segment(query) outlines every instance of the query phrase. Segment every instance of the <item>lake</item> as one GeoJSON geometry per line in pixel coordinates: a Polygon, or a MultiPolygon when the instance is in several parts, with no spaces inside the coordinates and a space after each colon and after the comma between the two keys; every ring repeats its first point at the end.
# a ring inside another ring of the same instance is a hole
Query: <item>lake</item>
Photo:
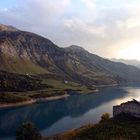
{"type": "Polygon", "coordinates": [[[68,98],[55,101],[51,101],[44,103],[36,104],[22,107],[18,107],[6,109],[0,109],[0,140],[9,140],[14,139],[15,132],[18,127],[24,122],[31,121],[38,127],[43,136],[48,136],[66,131],[75,128],[77,128],[86,124],[93,123],[97,123],[100,119],[101,115],[106,112],[110,113],[111,117],[112,115],[112,106],[115,105],[119,104],[126,101],[134,99],[140,100],[140,85],[138,86],[114,87],[110,87],[102,88],[97,93],[81,95],[72,94],[72,96],[68,97],[68,98]]]}

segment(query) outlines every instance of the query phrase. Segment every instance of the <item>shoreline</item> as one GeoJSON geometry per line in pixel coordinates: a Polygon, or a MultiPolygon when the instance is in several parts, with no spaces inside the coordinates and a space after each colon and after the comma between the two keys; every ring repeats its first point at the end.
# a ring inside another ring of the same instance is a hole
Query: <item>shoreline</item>
{"type": "Polygon", "coordinates": [[[69,97],[71,95],[65,94],[64,95],[56,96],[49,97],[43,98],[33,99],[21,102],[17,103],[3,103],[5,104],[0,103],[0,109],[7,108],[19,107],[33,104],[37,104],[38,103],[50,101],[62,99],[69,97]]]}
{"type": "Polygon", "coordinates": [[[98,88],[111,87],[119,86],[119,84],[111,84],[109,85],[98,85],[97,87],[97,85],[94,87],[98,88]]]}
{"type": "MultiPolygon", "coordinates": [[[[21,102],[15,103],[2,103],[4,104],[0,103],[0,109],[5,109],[3,108],[7,109],[5,108],[11,108],[25,106],[35,104],[44,102],[57,100],[66,98],[72,95],[66,94],[62,95],[47,97],[43,98],[33,99],[21,102]]],[[[118,84],[113,84],[109,85],[104,85],[96,86],[96,89],[93,91],[86,94],[88,94],[95,93],[99,91],[99,88],[107,87],[111,87],[118,86],[118,84]]],[[[82,94],[83,94],[83,92],[79,93],[82,94]]]]}

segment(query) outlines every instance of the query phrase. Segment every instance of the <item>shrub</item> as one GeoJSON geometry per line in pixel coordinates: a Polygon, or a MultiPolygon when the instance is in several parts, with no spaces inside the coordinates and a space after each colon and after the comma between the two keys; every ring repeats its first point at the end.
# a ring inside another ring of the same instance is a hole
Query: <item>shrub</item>
{"type": "Polygon", "coordinates": [[[109,120],[110,116],[110,114],[108,113],[104,113],[101,117],[101,118],[100,122],[104,122],[108,120],[109,120]]]}
{"type": "Polygon", "coordinates": [[[23,123],[21,127],[18,128],[16,135],[16,140],[41,140],[41,135],[38,130],[31,122],[26,122],[28,123],[23,123]]]}

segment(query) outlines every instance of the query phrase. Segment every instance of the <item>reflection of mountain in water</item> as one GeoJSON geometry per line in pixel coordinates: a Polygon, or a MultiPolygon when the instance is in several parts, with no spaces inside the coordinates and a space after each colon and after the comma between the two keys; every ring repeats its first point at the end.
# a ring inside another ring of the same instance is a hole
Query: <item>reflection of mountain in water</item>
{"type": "Polygon", "coordinates": [[[27,121],[31,121],[36,124],[39,129],[42,130],[47,128],[62,118],[67,116],[76,117],[80,116],[84,114],[90,110],[95,108],[106,102],[113,100],[117,98],[121,98],[125,96],[126,92],[122,89],[116,88],[106,88],[101,91],[95,94],[91,94],[83,95],[72,96],[67,99],[49,102],[20,108],[10,109],[0,110],[0,136],[5,136],[14,135],[17,128],[23,122],[27,121]]]}

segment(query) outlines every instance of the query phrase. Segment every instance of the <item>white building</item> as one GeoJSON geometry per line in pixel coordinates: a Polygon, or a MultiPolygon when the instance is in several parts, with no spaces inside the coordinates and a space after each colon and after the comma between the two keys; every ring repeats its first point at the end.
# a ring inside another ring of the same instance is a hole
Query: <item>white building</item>
{"type": "Polygon", "coordinates": [[[63,82],[66,84],[70,83],[66,80],[63,82]]]}
{"type": "Polygon", "coordinates": [[[132,101],[129,101],[116,106],[113,106],[113,116],[115,116],[122,113],[128,113],[134,116],[139,117],[140,117],[140,102],[136,101],[138,100],[133,99],[132,101]]]}

